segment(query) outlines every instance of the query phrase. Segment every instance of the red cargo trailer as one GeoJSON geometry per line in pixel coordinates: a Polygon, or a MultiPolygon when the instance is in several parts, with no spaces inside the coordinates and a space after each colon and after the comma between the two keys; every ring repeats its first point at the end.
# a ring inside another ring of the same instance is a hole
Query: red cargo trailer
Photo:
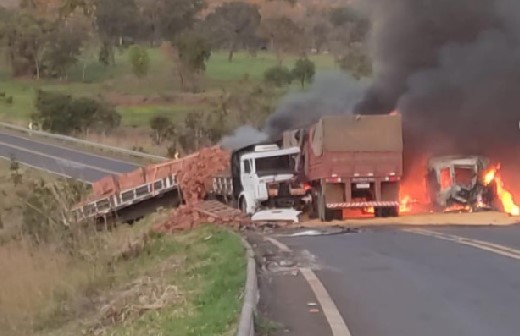
{"type": "Polygon", "coordinates": [[[301,151],[298,164],[301,180],[313,186],[313,206],[315,214],[323,221],[343,218],[347,209],[357,208],[373,211],[377,217],[390,216],[399,216],[399,190],[403,169],[403,152],[402,123],[400,115],[392,115],[374,115],[370,116],[348,115],[325,117],[308,129],[288,132],[284,134],[284,146],[300,145],[301,151]]]}

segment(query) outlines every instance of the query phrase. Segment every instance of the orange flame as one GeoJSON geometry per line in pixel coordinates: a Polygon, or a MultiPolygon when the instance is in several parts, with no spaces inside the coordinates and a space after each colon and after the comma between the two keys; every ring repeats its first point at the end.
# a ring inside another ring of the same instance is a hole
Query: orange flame
{"type": "Polygon", "coordinates": [[[410,203],[412,202],[412,198],[410,195],[406,195],[400,199],[400,212],[403,213],[411,212],[412,210],[411,204],[410,203]]]}
{"type": "Polygon", "coordinates": [[[520,216],[520,208],[514,201],[512,194],[506,189],[504,184],[498,171],[501,165],[497,165],[497,166],[490,168],[488,172],[484,176],[484,184],[488,185],[494,181],[496,182],[497,195],[501,202],[505,212],[513,216],[520,216]]]}

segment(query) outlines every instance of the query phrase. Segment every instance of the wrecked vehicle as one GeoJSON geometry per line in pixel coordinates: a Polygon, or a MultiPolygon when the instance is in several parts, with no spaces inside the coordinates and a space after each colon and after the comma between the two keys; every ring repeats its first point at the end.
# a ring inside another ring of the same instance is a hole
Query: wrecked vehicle
{"type": "Polygon", "coordinates": [[[428,166],[427,184],[431,203],[435,211],[476,211],[491,210],[493,207],[495,191],[493,184],[486,184],[484,181],[484,176],[489,166],[490,162],[488,158],[479,156],[445,156],[430,159],[428,166]]]}

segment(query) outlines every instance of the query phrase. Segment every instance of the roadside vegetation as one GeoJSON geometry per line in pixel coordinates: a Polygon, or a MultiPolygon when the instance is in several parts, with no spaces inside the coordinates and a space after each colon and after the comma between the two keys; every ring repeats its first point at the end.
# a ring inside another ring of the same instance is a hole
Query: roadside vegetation
{"type": "Polygon", "coordinates": [[[357,78],[370,76],[371,71],[363,42],[368,30],[367,20],[346,3],[297,3],[281,0],[258,4],[246,1],[221,2],[214,0],[177,0],[173,1],[117,0],[107,2],[95,0],[78,1],[72,0],[22,0],[0,9],[0,120],[27,125],[31,120],[48,131],[70,134],[98,142],[161,155],[190,152],[200,146],[212,143],[241,124],[259,126],[274,109],[279,98],[289,90],[301,90],[311,83],[316,72],[335,69],[351,72],[357,78]],[[168,131],[154,128],[156,118],[168,119],[168,131]],[[157,132],[163,133],[158,144],[157,132]]]}
{"type": "Polygon", "coordinates": [[[151,226],[165,218],[167,211],[159,211],[133,226],[122,226],[109,232],[95,230],[93,226],[80,226],[68,217],[68,206],[85,191],[80,185],[17,166],[15,162],[0,161],[0,186],[3,194],[0,203],[1,224],[0,238],[0,328],[2,335],[10,336],[53,335],[151,335],[167,334],[184,335],[231,335],[235,329],[240,309],[245,278],[245,258],[240,240],[234,234],[214,226],[174,235],[160,235],[152,232],[151,226]]]}

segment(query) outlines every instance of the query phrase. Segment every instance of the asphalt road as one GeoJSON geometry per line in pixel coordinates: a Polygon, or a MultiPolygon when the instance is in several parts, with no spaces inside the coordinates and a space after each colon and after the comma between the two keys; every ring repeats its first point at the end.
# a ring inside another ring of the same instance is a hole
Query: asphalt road
{"type": "Polygon", "coordinates": [[[289,238],[279,239],[294,250],[307,250],[316,256],[320,269],[316,273],[327,289],[353,336],[470,336],[520,336],[520,250],[520,226],[496,228],[444,228],[427,229],[435,235],[408,232],[398,229],[367,229],[358,233],[324,236],[289,238]]]}
{"type": "Polygon", "coordinates": [[[49,144],[35,138],[4,133],[0,132],[0,157],[8,159],[14,156],[17,161],[23,164],[48,171],[56,174],[77,179],[86,182],[93,182],[109,174],[114,174],[128,172],[133,170],[139,166],[136,164],[88,153],[59,145],[49,144]]]}

